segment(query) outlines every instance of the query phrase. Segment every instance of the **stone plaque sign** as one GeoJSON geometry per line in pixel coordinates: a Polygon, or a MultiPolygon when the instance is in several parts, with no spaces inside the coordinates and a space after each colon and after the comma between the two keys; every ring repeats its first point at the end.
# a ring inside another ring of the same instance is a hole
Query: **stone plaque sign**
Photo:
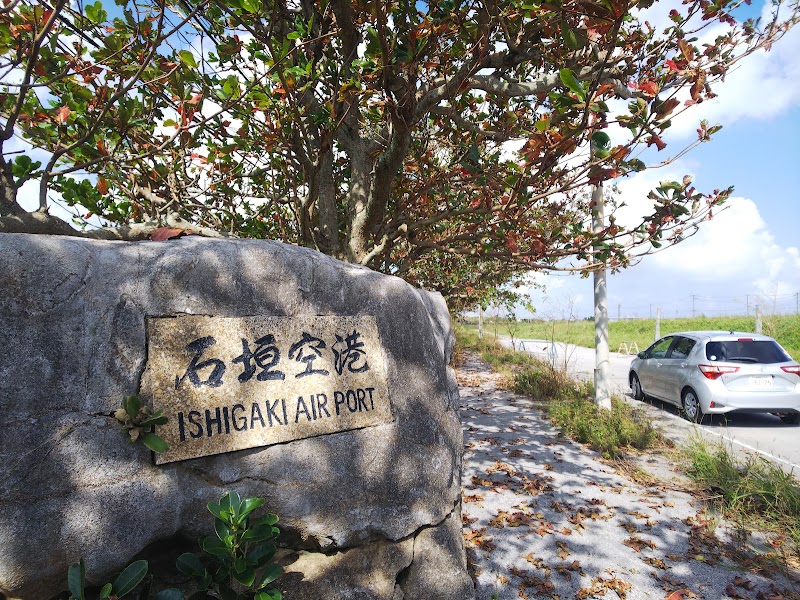
{"type": "Polygon", "coordinates": [[[169,422],[155,430],[169,445],[169,451],[156,455],[156,463],[160,464],[387,423],[393,420],[386,377],[384,354],[374,316],[345,317],[331,316],[222,318],[205,316],[148,317],[148,358],[141,391],[142,398],[152,403],[153,410],[162,409],[169,422]]]}

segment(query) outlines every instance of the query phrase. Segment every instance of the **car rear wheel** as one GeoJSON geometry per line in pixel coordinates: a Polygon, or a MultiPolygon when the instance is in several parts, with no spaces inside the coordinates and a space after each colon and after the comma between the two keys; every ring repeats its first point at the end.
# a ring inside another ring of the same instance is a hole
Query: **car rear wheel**
{"type": "Polygon", "coordinates": [[[691,422],[698,423],[702,422],[704,415],[698,398],[694,390],[688,389],[682,394],[682,414],[684,418],[691,422]]]}
{"type": "Polygon", "coordinates": [[[630,388],[632,391],[632,395],[635,400],[644,400],[644,394],[638,377],[634,372],[630,378],[630,388]]]}
{"type": "Polygon", "coordinates": [[[796,425],[800,424],[800,413],[786,413],[780,415],[781,420],[785,423],[792,425],[796,425]]]}

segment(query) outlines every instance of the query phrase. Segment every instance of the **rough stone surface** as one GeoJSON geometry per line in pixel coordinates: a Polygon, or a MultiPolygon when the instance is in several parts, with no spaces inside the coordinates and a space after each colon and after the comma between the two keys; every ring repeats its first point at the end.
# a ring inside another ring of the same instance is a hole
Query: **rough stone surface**
{"type": "MultiPolygon", "coordinates": [[[[290,560],[279,583],[285,598],[300,598],[308,600],[409,600],[415,596],[405,596],[399,582],[414,558],[414,539],[408,539],[399,543],[379,542],[327,555],[320,553],[302,552],[290,560]],[[381,570],[375,568],[377,564],[384,565],[381,570]]],[[[425,594],[416,598],[434,598],[436,594],[425,594]]]]}
{"type": "MultiPolygon", "coordinates": [[[[385,580],[395,599],[405,589],[414,589],[419,556],[446,571],[464,562],[462,535],[446,523],[460,519],[460,483],[462,444],[457,385],[449,363],[453,340],[448,313],[440,296],[417,290],[400,280],[339,262],[309,250],[266,241],[185,238],[163,243],[98,242],[70,238],[0,234],[0,347],[0,460],[4,467],[0,498],[0,591],[8,598],[41,599],[64,588],[68,565],[84,557],[91,573],[100,578],[109,576],[152,542],[182,534],[191,538],[210,532],[211,519],[204,505],[229,490],[266,499],[266,507],[281,517],[282,541],[296,550],[308,550],[306,564],[333,564],[342,551],[362,552],[374,582],[385,580]],[[395,421],[381,425],[156,466],[144,446],[127,444],[111,416],[123,396],[138,392],[147,357],[147,318],[182,314],[236,317],[374,316],[386,356],[386,374],[395,421]],[[409,540],[424,548],[407,563],[409,540]],[[379,562],[375,544],[384,544],[387,559],[379,562]]],[[[473,594],[465,570],[437,598],[468,598],[473,594]]]]}

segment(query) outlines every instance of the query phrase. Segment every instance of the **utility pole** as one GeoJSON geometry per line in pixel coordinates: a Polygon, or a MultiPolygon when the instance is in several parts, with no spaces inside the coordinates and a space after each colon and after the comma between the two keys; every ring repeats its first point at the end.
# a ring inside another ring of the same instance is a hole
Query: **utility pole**
{"type": "Polygon", "coordinates": [[[478,331],[479,339],[483,339],[484,318],[483,317],[483,306],[479,304],[478,325],[478,331]]]}
{"type": "MultiPolygon", "coordinates": [[[[609,353],[606,264],[593,272],[594,290],[595,359],[594,382],[594,402],[600,409],[611,410],[610,370],[609,353]]],[[[594,232],[600,232],[604,227],[604,205],[602,185],[598,184],[592,189],[592,226],[594,232]]],[[[596,242],[593,249],[596,257],[601,248],[600,242],[596,242]]]]}
{"type": "Polygon", "coordinates": [[[692,301],[692,318],[696,317],[695,316],[695,303],[696,295],[691,295],[692,301]]]}
{"type": "Polygon", "coordinates": [[[661,308],[662,307],[657,307],[655,327],[655,332],[654,341],[658,340],[661,337],[660,332],[661,309],[661,308]]]}

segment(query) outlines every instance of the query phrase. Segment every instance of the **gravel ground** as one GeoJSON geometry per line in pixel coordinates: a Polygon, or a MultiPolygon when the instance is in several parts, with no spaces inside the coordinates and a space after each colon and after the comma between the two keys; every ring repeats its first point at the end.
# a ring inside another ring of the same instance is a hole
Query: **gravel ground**
{"type": "Polygon", "coordinates": [[[749,569],[731,561],[733,534],[706,513],[700,503],[682,490],[679,478],[656,457],[649,460],[667,480],[661,485],[645,487],[630,480],[594,452],[560,435],[528,399],[499,389],[497,376],[474,355],[468,354],[458,373],[466,448],[463,483],[464,534],[478,599],[539,598],[707,599],[742,598],[761,600],[800,599],[800,573],[786,575],[753,566],[749,569]]]}

